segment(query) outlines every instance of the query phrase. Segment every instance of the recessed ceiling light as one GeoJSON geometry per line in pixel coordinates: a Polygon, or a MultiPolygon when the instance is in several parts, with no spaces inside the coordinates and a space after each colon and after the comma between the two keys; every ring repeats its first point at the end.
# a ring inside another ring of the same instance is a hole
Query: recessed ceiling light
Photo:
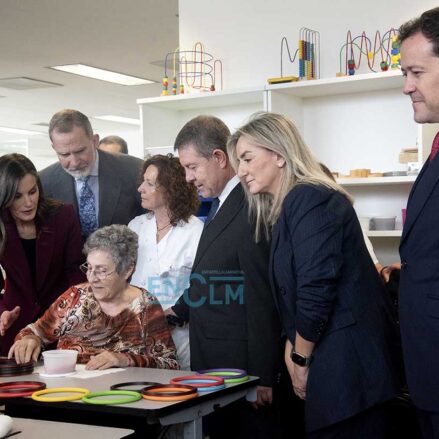
{"type": "Polygon", "coordinates": [[[25,90],[41,88],[56,87],[60,87],[63,85],[56,83],[25,77],[13,77],[11,78],[4,78],[0,79],[0,87],[3,88],[17,90],[25,90]]]}
{"type": "Polygon", "coordinates": [[[95,119],[98,119],[110,121],[117,122],[134,125],[140,125],[140,120],[138,119],[131,118],[118,116],[114,115],[103,115],[101,116],[94,116],[95,119]]]}
{"type": "Polygon", "coordinates": [[[34,135],[45,135],[46,133],[35,131],[28,130],[15,128],[8,127],[4,127],[0,126],[0,131],[3,132],[11,133],[15,134],[34,135]]]}
{"type": "Polygon", "coordinates": [[[145,79],[127,75],[82,64],[75,64],[71,65],[67,65],[53,66],[49,68],[79,75],[100,80],[119,84],[124,85],[142,85],[146,84],[155,83],[156,81],[145,79]]]}

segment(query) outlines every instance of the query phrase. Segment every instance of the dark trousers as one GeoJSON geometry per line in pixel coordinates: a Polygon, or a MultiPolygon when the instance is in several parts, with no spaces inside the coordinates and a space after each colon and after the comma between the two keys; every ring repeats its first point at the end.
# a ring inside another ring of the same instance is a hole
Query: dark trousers
{"type": "Polygon", "coordinates": [[[417,415],[420,426],[423,439],[439,439],[439,412],[431,412],[417,409],[417,415]]]}
{"type": "Polygon", "coordinates": [[[210,439],[276,439],[280,438],[280,430],[276,414],[275,407],[271,405],[254,409],[247,400],[241,399],[224,407],[220,408],[211,414],[203,418],[203,429],[205,434],[209,435],[210,439]]]}
{"type": "Polygon", "coordinates": [[[306,434],[308,439],[389,439],[390,429],[387,408],[383,405],[379,405],[371,408],[352,417],[327,427],[306,434]]]}

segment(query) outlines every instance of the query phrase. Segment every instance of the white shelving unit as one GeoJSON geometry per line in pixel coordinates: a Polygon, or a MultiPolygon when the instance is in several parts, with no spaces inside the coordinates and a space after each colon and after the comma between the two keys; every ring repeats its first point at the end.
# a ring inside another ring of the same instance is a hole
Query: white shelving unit
{"type": "MultiPolygon", "coordinates": [[[[413,121],[413,113],[409,98],[402,94],[403,77],[398,70],[345,77],[323,79],[237,90],[152,98],[138,100],[145,148],[158,147],[168,147],[173,144],[178,131],[190,119],[200,114],[213,114],[223,119],[232,131],[238,127],[255,111],[271,111],[285,114],[292,118],[319,160],[324,163],[333,171],[346,175],[350,169],[367,168],[375,172],[398,171],[405,170],[405,165],[398,164],[398,156],[401,149],[418,145],[420,162],[426,160],[434,134],[439,130],[438,126],[418,125],[413,121]]],[[[380,216],[397,216],[397,230],[402,228],[401,209],[406,207],[406,201],[415,176],[402,177],[386,177],[339,180],[355,198],[355,208],[359,216],[367,217],[380,216]]],[[[369,231],[378,257],[384,264],[398,260],[397,248],[401,234],[400,230],[387,232],[369,231]]]]}

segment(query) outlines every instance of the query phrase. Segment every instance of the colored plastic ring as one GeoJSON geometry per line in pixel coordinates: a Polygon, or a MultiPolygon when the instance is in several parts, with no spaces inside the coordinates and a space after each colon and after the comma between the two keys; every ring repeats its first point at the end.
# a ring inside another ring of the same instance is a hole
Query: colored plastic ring
{"type": "Polygon", "coordinates": [[[244,382],[249,379],[246,371],[241,369],[225,368],[220,368],[218,369],[207,369],[198,371],[198,373],[206,375],[210,375],[214,376],[223,377],[226,384],[234,384],[244,382]]]}
{"type": "Polygon", "coordinates": [[[198,395],[196,388],[192,386],[175,384],[176,385],[162,385],[152,386],[148,388],[142,389],[142,397],[147,400],[160,401],[180,401],[190,399],[198,395]]]}
{"type": "Polygon", "coordinates": [[[137,390],[138,389],[131,389],[129,390],[133,391],[141,392],[142,389],[148,386],[159,385],[161,384],[156,382],[140,381],[135,381],[133,382],[129,382],[119,383],[115,384],[110,387],[110,390],[127,390],[129,389],[123,389],[124,387],[141,386],[143,386],[137,390]]]}
{"type": "Polygon", "coordinates": [[[170,384],[188,384],[193,386],[199,389],[201,388],[214,387],[219,386],[224,384],[224,380],[223,378],[211,375],[189,375],[191,376],[186,376],[173,378],[170,382],[170,384]]]}
{"type": "Polygon", "coordinates": [[[151,396],[146,394],[142,394],[143,399],[148,400],[154,401],[169,402],[181,401],[190,399],[194,398],[198,396],[198,393],[191,393],[193,394],[189,394],[185,395],[183,394],[180,396],[151,396]]]}
{"type": "Polygon", "coordinates": [[[51,388],[38,391],[32,394],[32,399],[36,401],[45,402],[63,402],[79,400],[85,396],[90,393],[90,390],[84,388],[62,387],[57,388],[51,388]],[[51,394],[53,393],[76,393],[76,395],[65,396],[61,397],[42,397],[41,395],[51,394]]]}
{"type": "Polygon", "coordinates": [[[82,398],[82,402],[90,404],[101,405],[110,405],[123,404],[135,402],[143,398],[139,392],[122,390],[109,390],[111,391],[93,392],[89,393],[82,398]],[[124,395],[127,397],[123,398],[99,399],[95,400],[94,398],[98,398],[102,396],[111,396],[113,395],[124,395]]]}
{"type": "Polygon", "coordinates": [[[204,386],[197,385],[200,381],[204,381],[202,380],[185,380],[184,383],[192,386],[197,387],[198,392],[207,392],[221,390],[225,388],[225,384],[222,384],[213,386],[209,385],[208,387],[204,386]]]}
{"type": "Polygon", "coordinates": [[[14,382],[10,382],[0,383],[0,397],[14,397],[29,396],[36,391],[46,389],[46,384],[42,382],[34,381],[16,381],[14,382]]]}
{"type": "Polygon", "coordinates": [[[150,396],[171,397],[175,397],[179,396],[192,394],[197,393],[197,389],[193,386],[177,384],[171,385],[163,384],[159,384],[161,385],[152,386],[142,389],[141,394],[150,396]]]}

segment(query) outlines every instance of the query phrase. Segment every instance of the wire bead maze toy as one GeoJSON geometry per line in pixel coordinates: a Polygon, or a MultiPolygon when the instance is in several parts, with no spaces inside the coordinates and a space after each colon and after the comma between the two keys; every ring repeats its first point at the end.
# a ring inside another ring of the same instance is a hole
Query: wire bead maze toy
{"type": "Polygon", "coordinates": [[[177,49],[173,52],[167,53],[165,59],[165,70],[162,83],[163,87],[161,96],[169,96],[169,91],[168,89],[169,85],[168,70],[172,58],[172,95],[177,95],[177,86],[178,84],[179,94],[184,94],[187,89],[203,91],[216,91],[217,87],[217,79],[220,83],[222,91],[223,86],[222,79],[222,63],[220,59],[214,60],[214,56],[204,50],[204,46],[201,42],[197,42],[194,46],[193,50],[183,50],[177,49]]]}
{"type": "Polygon", "coordinates": [[[280,77],[276,78],[269,78],[267,83],[272,84],[302,80],[316,79],[320,77],[320,32],[304,27],[302,27],[299,32],[299,41],[298,48],[292,57],[286,36],[281,38],[280,69],[280,77]],[[288,55],[289,61],[293,64],[295,61],[298,54],[299,56],[299,76],[284,76],[283,61],[284,47],[285,45],[288,55]]]}
{"type": "Polygon", "coordinates": [[[400,44],[398,38],[398,31],[392,27],[381,37],[380,31],[376,31],[374,40],[373,51],[371,41],[363,30],[362,34],[352,38],[351,31],[348,30],[345,44],[340,48],[340,71],[336,76],[354,75],[356,71],[360,68],[363,54],[367,59],[367,63],[368,67],[372,72],[376,72],[375,63],[378,53],[380,56],[380,67],[381,71],[386,71],[390,68],[394,70],[400,68],[400,44]],[[342,55],[344,50],[345,52],[345,67],[343,73],[342,64],[342,55]]]}

